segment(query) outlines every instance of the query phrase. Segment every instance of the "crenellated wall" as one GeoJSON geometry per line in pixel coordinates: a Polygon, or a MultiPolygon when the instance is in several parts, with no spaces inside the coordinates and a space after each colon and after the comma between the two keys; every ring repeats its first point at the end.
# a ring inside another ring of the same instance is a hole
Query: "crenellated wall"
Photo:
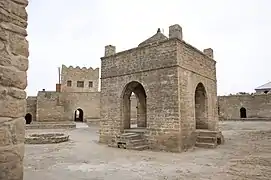
{"type": "Polygon", "coordinates": [[[94,69],[90,67],[90,68],[83,67],[83,68],[78,67],[78,66],[74,68],[74,67],[71,66],[67,67],[64,65],[62,65],[61,76],[61,85],[62,83],[61,91],[64,92],[96,92],[98,91],[99,83],[99,68],[94,69]],[[84,81],[84,83],[83,87],[76,87],[78,86],[77,82],[80,81],[84,81]],[[69,85],[68,81],[71,81],[71,85],[69,85]],[[92,83],[92,87],[91,85],[92,83]]]}
{"type": "Polygon", "coordinates": [[[24,118],[26,111],[26,92],[24,91],[27,86],[27,80],[28,58],[29,54],[28,47],[28,43],[26,39],[27,33],[26,29],[27,27],[27,16],[26,7],[28,4],[28,0],[1,0],[0,3],[0,78],[0,135],[0,180],[23,180],[23,174],[24,144],[25,129],[24,126],[24,118]]]}

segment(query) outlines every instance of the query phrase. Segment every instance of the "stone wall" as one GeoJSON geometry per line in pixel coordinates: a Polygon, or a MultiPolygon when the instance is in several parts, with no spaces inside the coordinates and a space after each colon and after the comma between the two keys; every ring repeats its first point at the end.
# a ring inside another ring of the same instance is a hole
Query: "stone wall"
{"type": "Polygon", "coordinates": [[[219,111],[219,115],[221,119],[240,119],[240,110],[242,107],[246,109],[246,114],[247,118],[271,118],[271,111],[270,113],[271,107],[271,94],[256,94],[252,95],[248,94],[243,94],[245,95],[238,95],[220,96],[218,97],[219,111]]]}
{"type": "Polygon", "coordinates": [[[41,122],[51,121],[55,122],[64,121],[74,121],[75,111],[82,108],[84,116],[83,114],[84,121],[90,121],[94,119],[100,119],[100,92],[75,92],[77,93],[69,92],[60,92],[39,91],[37,98],[37,121],[41,122]]]}
{"type": "MultiPolygon", "coordinates": [[[[195,94],[196,88],[201,82],[205,89],[207,98],[206,107],[207,115],[208,129],[213,130],[217,129],[218,116],[217,111],[217,95],[216,72],[216,62],[211,58],[201,51],[183,41],[178,41],[178,60],[179,68],[180,106],[180,115],[182,120],[180,125],[182,130],[182,145],[184,149],[193,146],[193,138],[194,138],[192,134],[195,130],[195,114],[196,110],[195,103],[195,94]]],[[[210,56],[213,57],[213,55],[210,56]]]]}
{"type": "Polygon", "coordinates": [[[26,111],[26,94],[24,90],[27,85],[27,80],[28,58],[29,54],[28,47],[28,43],[26,39],[27,34],[26,30],[27,26],[27,13],[25,9],[28,3],[28,0],[4,0],[0,2],[0,72],[1,76],[0,83],[1,98],[0,103],[0,173],[0,179],[5,180],[23,180],[23,168],[24,146],[24,137],[25,133],[24,124],[25,123],[24,118],[26,111]]]}
{"type": "Polygon", "coordinates": [[[65,121],[64,117],[63,119],[64,111],[64,107],[61,101],[60,93],[59,92],[43,91],[39,91],[37,97],[37,109],[36,120],[40,122],[41,120],[42,122],[49,121],[55,121],[53,122],[65,121]]]}
{"type": "Polygon", "coordinates": [[[74,121],[75,110],[79,109],[79,108],[83,110],[83,115],[84,121],[90,121],[101,118],[100,117],[100,92],[95,92],[83,93],[85,92],[79,93],[71,93],[65,92],[67,93],[62,92],[64,93],[61,93],[61,97],[64,107],[64,119],[70,121],[74,121]]]}
{"type": "Polygon", "coordinates": [[[94,69],[90,68],[92,67],[88,68],[85,67],[81,68],[77,66],[75,68],[71,66],[69,67],[64,66],[66,65],[62,65],[61,76],[61,91],[64,92],[96,92],[98,91],[99,83],[99,68],[94,69]],[[84,81],[84,87],[77,87],[77,81],[84,81]],[[68,86],[67,81],[71,81],[71,86],[68,86]],[[88,86],[90,85],[91,82],[92,86],[88,86]]]}
{"type": "Polygon", "coordinates": [[[29,114],[27,113],[31,114],[32,118],[32,121],[36,121],[37,105],[37,97],[35,96],[28,96],[27,99],[27,105],[26,114],[29,114]]]}

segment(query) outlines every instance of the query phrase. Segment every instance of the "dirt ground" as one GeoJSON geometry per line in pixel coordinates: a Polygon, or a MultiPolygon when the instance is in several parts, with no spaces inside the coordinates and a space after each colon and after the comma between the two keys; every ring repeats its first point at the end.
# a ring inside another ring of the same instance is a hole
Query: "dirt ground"
{"type": "MultiPolygon", "coordinates": [[[[70,141],[65,143],[50,145],[26,145],[24,166],[25,168],[24,179],[29,180],[120,180],[118,179],[129,180],[204,180],[271,180],[271,122],[221,122],[220,126],[225,137],[225,144],[215,149],[206,149],[194,148],[187,152],[179,153],[154,152],[146,151],[131,151],[107,147],[106,145],[97,144],[98,136],[98,128],[92,127],[84,127],[83,124],[76,129],[71,131],[67,131],[70,135],[70,141]]],[[[28,130],[27,133],[36,131],[38,130],[28,130]]]]}

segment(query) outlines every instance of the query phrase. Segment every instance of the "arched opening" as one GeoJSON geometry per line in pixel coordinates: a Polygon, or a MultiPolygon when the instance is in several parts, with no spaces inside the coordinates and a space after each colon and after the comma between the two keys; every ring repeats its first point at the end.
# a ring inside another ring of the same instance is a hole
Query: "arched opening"
{"type": "Polygon", "coordinates": [[[83,110],[79,108],[79,109],[76,110],[74,116],[74,121],[79,122],[83,122],[83,110]]]}
{"type": "Polygon", "coordinates": [[[31,124],[32,120],[32,115],[29,113],[28,112],[25,116],[26,125],[27,124],[31,124]]]}
{"type": "Polygon", "coordinates": [[[208,129],[208,101],[206,91],[204,85],[201,83],[199,83],[196,88],[195,93],[195,117],[196,129],[208,129]]]}
{"type": "Polygon", "coordinates": [[[243,106],[241,109],[240,107],[240,118],[247,118],[246,110],[243,106]]]}
{"type": "Polygon", "coordinates": [[[138,82],[134,81],[132,81],[126,85],[123,92],[122,101],[122,116],[124,129],[137,128],[146,128],[147,126],[147,119],[146,100],[146,93],[143,86],[138,82]],[[132,125],[131,124],[131,109],[135,106],[136,116],[136,120],[133,122],[137,122],[132,125]],[[132,105],[131,101],[131,97],[132,93],[133,93],[136,100],[132,105]]]}

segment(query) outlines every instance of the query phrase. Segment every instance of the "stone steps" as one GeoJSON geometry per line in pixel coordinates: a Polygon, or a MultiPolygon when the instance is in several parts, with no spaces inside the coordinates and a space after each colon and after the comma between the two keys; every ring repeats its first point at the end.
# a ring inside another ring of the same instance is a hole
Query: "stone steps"
{"type": "Polygon", "coordinates": [[[221,132],[219,131],[201,130],[196,130],[197,135],[196,140],[195,146],[197,147],[210,149],[211,148],[215,148],[219,145],[224,143],[224,138],[221,132]]]}
{"type": "Polygon", "coordinates": [[[141,133],[140,133],[127,132],[122,134],[118,137],[117,138],[117,147],[120,148],[134,150],[143,150],[148,149],[148,146],[145,139],[143,134],[141,133]]]}
{"type": "Polygon", "coordinates": [[[196,142],[195,146],[201,148],[212,149],[217,147],[218,146],[214,143],[210,143],[196,142]]]}
{"type": "Polygon", "coordinates": [[[198,136],[197,138],[197,142],[202,143],[215,143],[216,139],[216,137],[204,136],[198,136]]]}

